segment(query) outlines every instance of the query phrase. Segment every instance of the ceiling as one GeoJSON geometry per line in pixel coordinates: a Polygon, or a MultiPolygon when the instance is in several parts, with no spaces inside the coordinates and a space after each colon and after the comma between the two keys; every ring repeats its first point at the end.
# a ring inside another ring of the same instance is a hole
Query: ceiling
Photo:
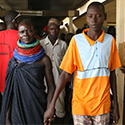
{"type": "Polygon", "coordinates": [[[1,10],[0,17],[3,17],[6,11],[11,10],[18,10],[19,12],[24,11],[30,12],[31,11],[35,13],[39,12],[38,11],[42,13],[41,16],[36,15],[36,14],[32,16],[25,16],[25,18],[30,18],[36,27],[38,27],[42,28],[46,25],[49,18],[54,17],[61,21],[62,20],[67,16],[68,16],[68,10],[75,10],[76,12],[74,13],[79,14],[77,13],[76,9],[81,6],[85,4],[88,0],[0,0],[0,8],[1,10]]]}

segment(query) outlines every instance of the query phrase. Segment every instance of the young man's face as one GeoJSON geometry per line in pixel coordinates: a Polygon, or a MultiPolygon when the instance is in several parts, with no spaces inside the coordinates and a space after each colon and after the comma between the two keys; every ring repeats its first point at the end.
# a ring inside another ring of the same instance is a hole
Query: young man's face
{"type": "Polygon", "coordinates": [[[93,5],[89,7],[86,15],[86,19],[90,29],[94,31],[98,31],[102,29],[101,28],[105,19],[105,15],[101,6],[93,5]]]}
{"type": "Polygon", "coordinates": [[[59,27],[57,25],[51,24],[53,25],[48,26],[48,32],[49,36],[53,37],[57,37],[59,32],[59,27]]]}

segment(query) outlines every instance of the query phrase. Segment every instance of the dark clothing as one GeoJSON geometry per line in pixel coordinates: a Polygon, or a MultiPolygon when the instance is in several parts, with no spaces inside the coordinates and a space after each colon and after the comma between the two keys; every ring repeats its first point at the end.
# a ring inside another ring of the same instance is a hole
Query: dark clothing
{"type": "Polygon", "coordinates": [[[1,109],[2,101],[2,95],[0,91],[0,111],[1,113],[1,109]]]}
{"type": "Polygon", "coordinates": [[[12,57],[10,61],[9,61],[6,78],[6,84],[4,93],[3,97],[3,101],[0,119],[0,124],[5,124],[6,122],[6,114],[8,110],[9,105],[11,106],[10,109],[10,113],[9,117],[11,124],[38,124],[42,125],[43,123],[43,116],[46,109],[47,103],[47,95],[45,92],[45,88],[43,80],[45,75],[45,67],[40,64],[36,63],[32,64],[21,63],[17,63],[14,57],[12,57]]]}

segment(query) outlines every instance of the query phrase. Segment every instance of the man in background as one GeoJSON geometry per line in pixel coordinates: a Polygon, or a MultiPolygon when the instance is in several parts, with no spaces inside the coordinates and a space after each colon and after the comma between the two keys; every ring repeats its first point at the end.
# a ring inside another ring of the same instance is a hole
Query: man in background
{"type": "MultiPolygon", "coordinates": [[[[48,36],[46,38],[41,40],[40,42],[43,47],[44,48],[46,53],[50,58],[52,63],[52,67],[54,78],[55,85],[57,84],[59,77],[62,71],[62,70],[59,69],[59,65],[60,65],[64,55],[67,49],[67,45],[65,41],[59,39],[58,37],[60,24],[58,20],[54,18],[51,18],[48,22],[47,28],[48,34],[48,36]]],[[[54,124],[62,124],[60,125],[64,124],[64,117],[66,113],[65,110],[65,104],[64,100],[65,96],[65,89],[63,89],[56,103],[56,108],[55,106],[56,112],[56,116],[57,116],[54,122],[54,124]]]]}
{"type": "Polygon", "coordinates": [[[17,31],[19,23],[20,23],[21,20],[22,22],[22,18],[18,12],[14,11],[8,11],[5,16],[5,22],[7,26],[7,29],[3,31],[0,32],[0,71],[1,69],[0,74],[0,93],[3,93],[5,85],[5,78],[8,64],[9,60],[13,55],[13,52],[17,45],[17,40],[19,39],[18,35],[18,31],[17,31]]]}

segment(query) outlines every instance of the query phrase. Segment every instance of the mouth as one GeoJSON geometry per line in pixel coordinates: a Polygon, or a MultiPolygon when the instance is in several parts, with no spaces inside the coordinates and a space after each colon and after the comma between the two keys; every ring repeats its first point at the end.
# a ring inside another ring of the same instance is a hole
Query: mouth
{"type": "Polygon", "coordinates": [[[53,38],[54,37],[58,36],[56,34],[52,34],[53,38]]]}
{"type": "Polygon", "coordinates": [[[26,40],[29,40],[29,37],[25,37],[22,39],[26,40]]]}
{"type": "Polygon", "coordinates": [[[97,26],[98,25],[94,24],[90,26],[93,28],[96,28],[97,26]]]}

